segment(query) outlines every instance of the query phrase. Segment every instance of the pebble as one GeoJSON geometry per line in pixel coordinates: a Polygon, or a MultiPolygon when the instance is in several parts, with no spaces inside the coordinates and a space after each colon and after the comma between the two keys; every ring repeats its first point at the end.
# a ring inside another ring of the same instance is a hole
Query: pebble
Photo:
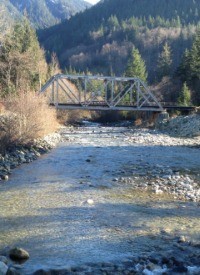
{"type": "Polygon", "coordinates": [[[88,199],[87,202],[89,205],[93,205],[94,203],[94,201],[92,199],[88,199]]]}
{"type": "Polygon", "coordinates": [[[185,236],[180,236],[178,240],[178,243],[182,243],[186,242],[186,240],[185,236]]]}
{"type": "Polygon", "coordinates": [[[91,162],[91,160],[90,159],[86,159],[86,162],[91,162]]]}

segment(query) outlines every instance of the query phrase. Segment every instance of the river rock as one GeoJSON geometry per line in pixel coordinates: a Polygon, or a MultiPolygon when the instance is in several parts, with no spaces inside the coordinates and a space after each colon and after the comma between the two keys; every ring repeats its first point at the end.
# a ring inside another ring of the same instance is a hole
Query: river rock
{"type": "Polygon", "coordinates": [[[194,266],[188,266],[187,268],[188,274],[195,275],[199,275],[200,273],[200,267],[194,266]]]}
{"type": "Polygon", "coordinates": [[[7,272],[6,275],[20,275],[20,272],[15,269],[16,268],[10,267],[7,272]]]}
{"type": "Polygon", "coordinates": [[[0,261],[0,275],[6,275],[7,271],[8,271],[8,267],[5,263],[0,261]]]}
{"type": "Polygon", "coordinates": [[[181,236],[179,237],[177,242],[179,243],[183,243],[187,241],[186,240],[185,236],[181,236]]]}
{"type": "Polygon", "coordinates": [[[58,142],[59,142],[61,138],[60,134],[55,133],[48,136],[43,139],[38,139],[34,141],[32,145],[24,146],[18,145],[20,146],[14,146],[10,149],[3,155],[0,154],[0,180],[8,180],[9,178],[8,174],[11,174],[11,170],[17,167],[23,163],[29,163],[41,156],[41,154],[48,152],[51,148],[55,147],[58,142]]]}
{"type": "Polygon", "coordinates": [[[25,250],[21,248],[16,247],[14,248],[9,251],[9,255],[12,260],[17,260],[15,261],[21,260],[25,260],[29,259],[29,253],[25,250]]]}
{"type": "Polygon", "coordinates": [[[91,160],[90,159],[86,159],[86,162],[91,162],[91,160]]]}
{"type": "Polygon", "coordinates": [[[1,175],[1,178],[4,180],[8,180],[9,178],[9,176],[7,175],[1,175]]]}
{"type": "Polygon", "coordinates": [[[45,270],[41,269],[39,270],[38,270],[32,274],[35,275],[47,275],[56,274],[60,274],[56,272],[58,271],[45,270]]]}
{"type": "Polygon", "coordinates": [[[7,266],[8,263],[8,259],[4,256],[0,256],[0,262],[2,262],[6,264],[7,266]]]}

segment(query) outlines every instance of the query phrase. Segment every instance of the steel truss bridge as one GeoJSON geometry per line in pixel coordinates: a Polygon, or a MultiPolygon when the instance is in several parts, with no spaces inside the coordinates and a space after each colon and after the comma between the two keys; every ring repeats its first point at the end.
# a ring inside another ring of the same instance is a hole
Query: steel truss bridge
{"type": "Polygon", "coordinates": [[[65,109],[102,110],[139,111],[152,111],[161,112],[168,108],[167,106],[163,107],[161,104],[141,79],[135,77],[131,78],[123,77],[89,76],[87,75],[72,75],[58,74],[49,79],[49,80],[41,89],[40,93],[44,93],[48,96],[49,104],[54,106],[58,109],[65,109]]]}

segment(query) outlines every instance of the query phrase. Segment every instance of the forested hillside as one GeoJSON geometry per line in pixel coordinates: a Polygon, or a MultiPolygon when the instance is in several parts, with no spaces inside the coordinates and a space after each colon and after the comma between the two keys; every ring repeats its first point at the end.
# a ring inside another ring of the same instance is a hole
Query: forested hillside
{"type": "Polygon", "coordinates": [[[0,12],[2,13],[4,22],[8,24],[9,20],[13,21],[12,20],[16,18],[16,14],[21,15],[25,13],[34,27],[38,29],[43,28],[49,27],[59,23],[65,19],[69,19],[73,15],[90,7],[91,5],[83,0],[24,0],[0,0],[0,6],[4,8],[0,12]]]}
{"type": "Polygon", "coordinates": [[[123,73],[130,52],[133,46],[137,47],[145,61],[148,69],[150,82],[154,82],[157,78],[157,62],[163,50],[164,45],[167,41],[172,61],[170,72],[175,71],[186,48],[190,48],[194,34],[200,19],[200,2],[193,0],[125,0],[104,0],[95,6],[59,25],[39,33],[40,41],[49,52],[56,52],[61,63],[62,67],[72,67],[78,70],[84,70],[87,68],[96,73],[102,73],[106,74],[113,73],[119,75],[123,73]]]}
{"type": "Polygon", "coordinates": [[[11,25],[9,22],[10,17],[5,15],[4,11],[11,14],[12,20],[20,16],[18,10],[22,13],[24,10],[31,22],[36,28],[40,28],[37,32],[41,46],[46,50],[46,55],[48,62],[53,52],[56,54],[62,68],[69,72],[77,72],[88,71],[95,74],[100,73],[106,75],[114,74],[119,75],[127,74],[127,64],[134,60],[133,52],[144,64],[145,71],[141,75],[147,76],[146,80],[152,87],[157,94],[162,94],[161,100],[175,101],[180,101],[180,104],[188,104],[191,100],[191,96],[185,96],[181,98],[180,93],[185,94],[191,93],[193,102],[200,102],[198,90],[200,86],[199,74],[200,66],[198,62],[198,57],[200,53],[198,49],[199,37],[198,29],[200,26],[200,1],[193,0],[102,0],[96,5],[88,9],[88,4],[82,0],[8,0],[10,1],[0,0],[4,9],[0,10],[4,16],[0,18],[3,31],[5,28],[3,22],[6,17],[7,27],[11,25]],[[73,16],[59,24],[55,25],[58,21],[70,17],[75,11],[86,10],[73,16]],[[45,28],[51,24],[55,26],[45,28]],[[138,51],[133,51],[134,47],[138,51]]]}

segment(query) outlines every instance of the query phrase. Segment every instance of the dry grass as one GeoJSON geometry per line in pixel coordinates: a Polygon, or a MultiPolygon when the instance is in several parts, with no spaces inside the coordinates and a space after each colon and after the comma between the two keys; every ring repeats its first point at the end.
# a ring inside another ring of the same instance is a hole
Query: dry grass
{"type": "Polygon", "coordinates": [[[0,145],[1,151],[5,149],[10,146],[18,144],[27,144],[33,142],[34,139],[42,137],[56,130],[58,126],[56,118],[56,111],[48,106],[44,97],[36,95],[35,93],[20,93],[20,95],[13,96],[6,99],[4,103],[6,110],[0,117],[0,145]]]}
{"type": "Polygon", "coordinates": [[[135,126],[142,126],[143,123],[142,118],[137,118],[134,123],[135,126]]]}
{"type": "Polygon", "coordinates": [[[4,113],[5,111],[5,106],[3,101],[0,101],[0,114],[4,113]]]}
{"type": "Polygon", "coordinates": [[[57,118],[60,124],[65,124],[65,125],[69,124],[73,124],[82,121],[84,119],[91,119],[91,113],[90,111],[82,110],[57,110],[57,118]]]}

